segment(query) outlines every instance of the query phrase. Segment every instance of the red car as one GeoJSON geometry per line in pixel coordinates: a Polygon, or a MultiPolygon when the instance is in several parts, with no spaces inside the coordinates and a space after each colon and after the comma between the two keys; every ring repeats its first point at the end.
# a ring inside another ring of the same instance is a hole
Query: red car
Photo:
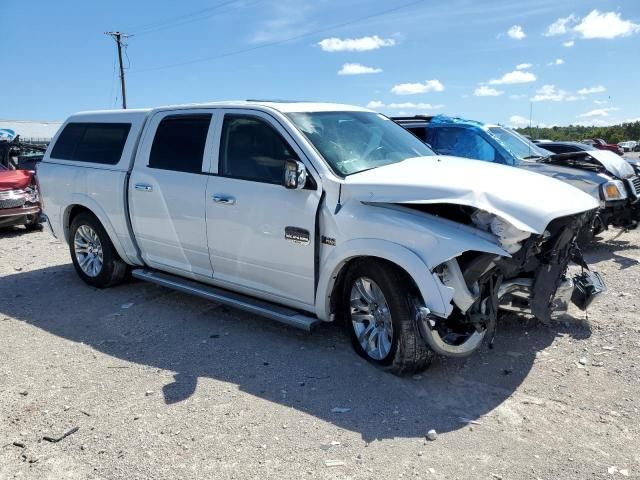
{"type": "Polygon", "coordinates": [[[37,230],[42,229],[41,220],[42,211],[40,198],[37,184],[35,180],[35,172],[28,170],[8,170],[0,164],[0,228],[17,225],[23,225],[29,230],[37,230]]]}
{"type": "Polygon", "coordinates": [[[590,145],[598,149],[603,150],[608,150],[613,152],[621,156],[625,153],[622,148],[615,144],[609,144],[602,139],[597,138],[595,139],[588,139],[582,140],[581,144],[582,143],[590,145]]]}

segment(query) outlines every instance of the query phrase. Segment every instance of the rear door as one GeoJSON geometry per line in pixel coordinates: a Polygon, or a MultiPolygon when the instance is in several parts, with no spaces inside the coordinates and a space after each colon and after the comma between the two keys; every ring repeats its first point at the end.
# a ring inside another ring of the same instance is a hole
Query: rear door
{"type": "Polygon", "coordinates": [[[214,167],[207,189],[206,208],[209,248],[214,270],[214,278],[223,282],[269,296],[273,300],[283,299],[308,305],[314,305],[314,274],[316,215],[321,193],[317,179],[310,178],[303,190],[290,190],[283,187],[285,159],[302,160],[311,175],[315,173],[302,151],[279,123],[270,115],[252,110],[225,110],[220,132],[218,162],[214,167]]]}
{"type": "Polygon", "coordinates": [[[149,266],[191,276],[213,276],[206,238],[205,205],[205,196],[208,177],[206,172],[210,171],[213,145],[212,139],[217,117],[215,110],[192,109],[160,112],[153,116],[142,140],[129,185],[129,191],[132,225],[144,260],[149,266]]]}

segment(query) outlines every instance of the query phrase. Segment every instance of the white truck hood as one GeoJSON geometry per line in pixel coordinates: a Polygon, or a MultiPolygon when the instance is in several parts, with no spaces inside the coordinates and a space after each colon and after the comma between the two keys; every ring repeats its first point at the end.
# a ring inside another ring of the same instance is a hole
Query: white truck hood
{"type": "Polygon", "coordinates": [[[629,178],[635,175],[634,169],[629,162],[612,151],[602,150],[588,150],[557,154],[552,155],[548,160],[544,159],[537,162],[542,164],[561,165],[571,168],[581,169],[581,167],[572,165],[572,160],[584,158],[586,156],[590,157],[590,162],[601,165],[611,175],[620,179],[624,179],[629,178]]]}
{"type": "Polygon", "coordinates": [[[612,174],[621,179],[628,178],[634,176],[635,172],[628,162],[623,159],[622,157],[611,151],[603,150],[591,150],[587,153],[600,163],[612,174]]]}
{"type": "Polygon", "coordinates": [[[521,230],[537,234],[543,233],[549,223],[554,219],[599,208],[599,203],[591,196],[561,181],[513,167],[479,161],[447,156],[414,157],[400,162],[346,176],[342,194],[342,201],[353,199],[368,203],[425,204],[456,204],[474,207],[499,216],[521,230]]]}

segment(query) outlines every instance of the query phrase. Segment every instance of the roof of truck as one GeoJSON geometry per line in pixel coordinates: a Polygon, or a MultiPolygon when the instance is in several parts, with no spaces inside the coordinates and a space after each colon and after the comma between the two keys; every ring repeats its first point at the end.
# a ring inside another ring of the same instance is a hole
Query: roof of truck
{"type": "Polygon", "coordinates": [[[240,108],[251,107],[264,107],[273,109],[283,113],[298,112],[356,111],[371,111],[365,108],[357,106],[337,103],[313,102],[305,102],[274,100],[242,100],[238,101],[227,101],[172,105],[157,107],[156,108],[104,110],[79,112],[73,115],[73,117],[104,115],[135,117],[138,116],[142,117],[147,116],[150,112],[177,109],[186,109],[216,107],[240,108]]]}

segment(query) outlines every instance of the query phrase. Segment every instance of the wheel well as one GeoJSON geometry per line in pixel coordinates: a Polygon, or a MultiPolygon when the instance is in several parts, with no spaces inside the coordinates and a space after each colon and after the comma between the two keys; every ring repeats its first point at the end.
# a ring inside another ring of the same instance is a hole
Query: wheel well
{"type": "Polygon", "coordinates": [[[349,259],[341,267],[336,277],[331,295],[330,305],[331,313],[334,313],[337,321],[345,321],[342,317],[342,312],[337,308],[340,298],[344,291],[344,280],[347,272],[357,264],[369,262],[375,263],[389,267],[397,271],[399,275],[405,278],[411,287],[409,293],[416,295],[418,299],[422,300],[419,288],[412,277],[405,269],[390,261],[381,257],[371,256],[362,256],[349,259]]]}
{"type": "Polygon", "coordinates": [[[72,224],[74,218],[79,214],[83,212],[86,212],[90,214],[95,216],[91,210],[81,205],[74,205],[67,208],[67,212],[65,216],[64,223],[64,229],[65,235],[68,239],[71,224],[72,224]]]}

